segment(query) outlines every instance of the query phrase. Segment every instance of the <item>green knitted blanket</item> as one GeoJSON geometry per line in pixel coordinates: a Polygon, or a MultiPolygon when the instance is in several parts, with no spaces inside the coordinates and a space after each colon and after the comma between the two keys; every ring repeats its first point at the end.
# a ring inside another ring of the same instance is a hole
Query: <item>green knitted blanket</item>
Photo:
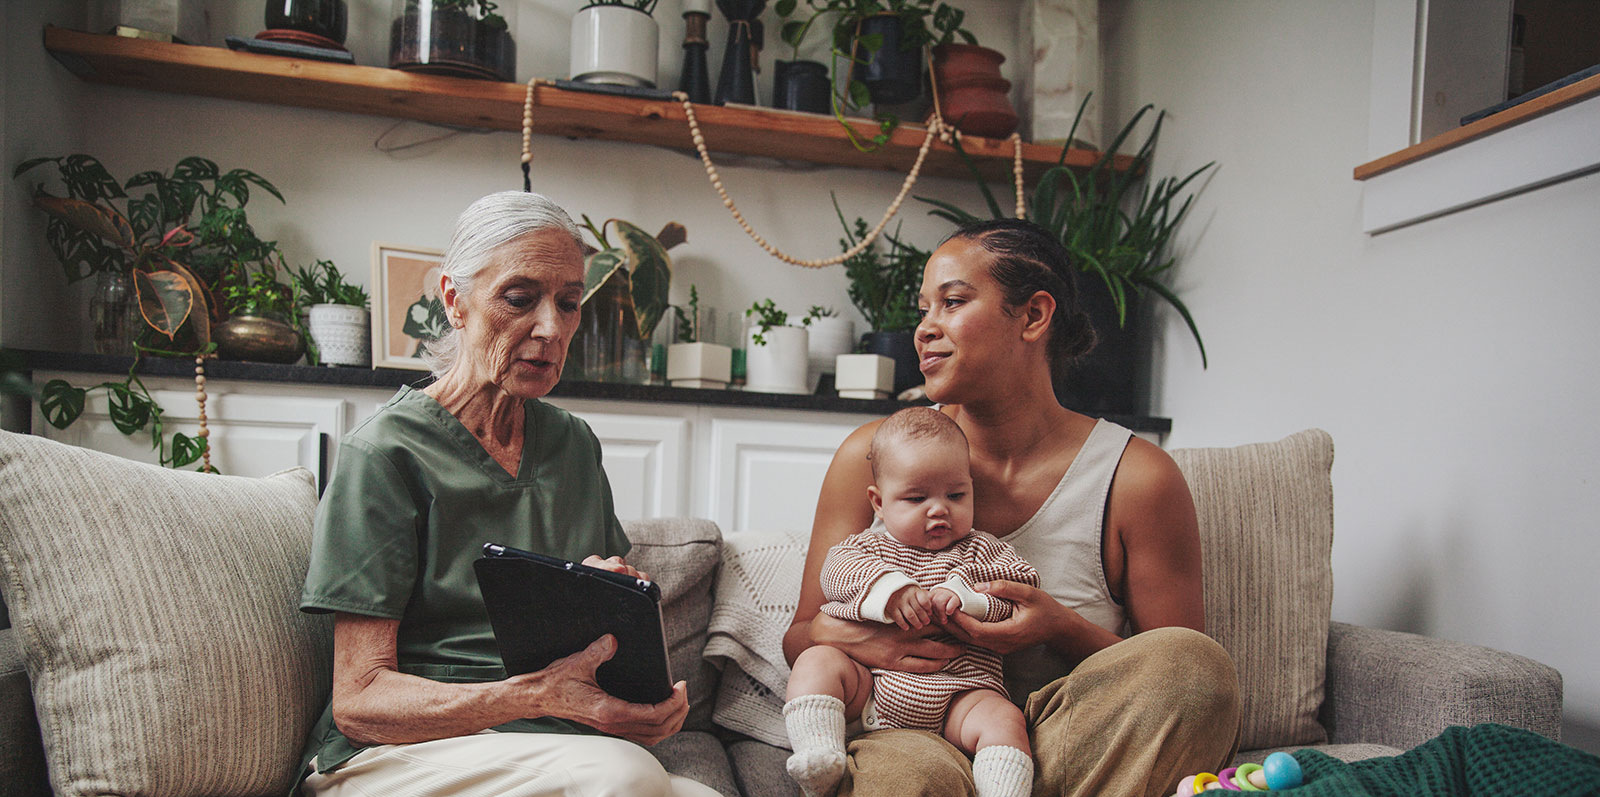
{"type": "Polygon", "coordinates": [[[1346,763],[1309,748],[1293,752],[1305,775],[1305,786],[1283,793],[1303,797],[1415,797],[1419,795],[1443,795],[1467,797],[1559,797],[1593,797],[1600,794],[1600,758],[1528,731],[1499,724],[1486,723],[1471,727],[1451,726],[1438,736],[1398,756],[1346,763]]]}

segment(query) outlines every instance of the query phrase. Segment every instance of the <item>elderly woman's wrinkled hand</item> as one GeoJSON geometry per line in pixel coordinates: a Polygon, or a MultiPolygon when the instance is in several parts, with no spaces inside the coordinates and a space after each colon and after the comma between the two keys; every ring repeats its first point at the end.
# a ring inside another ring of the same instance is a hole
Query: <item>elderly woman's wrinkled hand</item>
{"type": "Polygon", "coordinates": [[[686,683],[681,681],[674,685],[672,696],[654,705],[630,703],[604,692],[595,682],[595,670],[615,655],[617,644],[614,636],[607,634],[592,643],[584,650],[554,662],[546,669],[512,678],[508,683],[529,687],[529,693],[537,702],[528,716],[554,716],[577,721],[596,729],[650,747],[680,730],[688,710],[686,683]]]}
{"type": "Polygon", "coordinates": [[[643,580],[650,580],[647,574],[626,564],[620,555],[603,559],[597,555],[590,555],[583,560],[581,564],[599,569],[620,573],[643,580]]]}

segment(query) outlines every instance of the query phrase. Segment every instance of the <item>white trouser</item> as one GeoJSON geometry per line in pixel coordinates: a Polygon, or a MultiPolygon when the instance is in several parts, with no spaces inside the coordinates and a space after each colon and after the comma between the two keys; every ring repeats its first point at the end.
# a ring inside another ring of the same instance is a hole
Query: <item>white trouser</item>
{"type": "Polygon", "coordinates": [[[629,741],[608,737],[565,734],[484,732],[478,734],[420,743],[378,746],[365,749],[334,771],[306,778],[303,794],[324,797],[549,797],[719,797],[716,791],[695,781],[668,773],[646,749],[629,741]]]}

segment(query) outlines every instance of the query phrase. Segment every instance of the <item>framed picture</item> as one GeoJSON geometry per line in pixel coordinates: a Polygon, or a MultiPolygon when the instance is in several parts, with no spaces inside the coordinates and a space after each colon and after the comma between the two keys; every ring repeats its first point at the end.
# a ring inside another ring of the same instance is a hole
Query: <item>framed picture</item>
{"type": "Polygon", "coordinates": [[[442,299],[438,294],[439,274],[443,253],[438,250],[374,242],[373,246],[372,309],[373,362],[375,367],[427,370],[427,366],[420,356],[423,344],[450,331],[442,299]]]}

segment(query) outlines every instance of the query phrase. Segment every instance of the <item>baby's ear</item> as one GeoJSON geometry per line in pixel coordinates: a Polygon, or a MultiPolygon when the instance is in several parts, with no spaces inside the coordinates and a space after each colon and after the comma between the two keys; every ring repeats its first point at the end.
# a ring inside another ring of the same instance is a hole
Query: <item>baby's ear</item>
{"type": "Polygon", "coordinates": [[[881,517],[882,503],[882,496],[878,489],[874,484],[867,487],[869,498],[874,514],[881,517]]]}

